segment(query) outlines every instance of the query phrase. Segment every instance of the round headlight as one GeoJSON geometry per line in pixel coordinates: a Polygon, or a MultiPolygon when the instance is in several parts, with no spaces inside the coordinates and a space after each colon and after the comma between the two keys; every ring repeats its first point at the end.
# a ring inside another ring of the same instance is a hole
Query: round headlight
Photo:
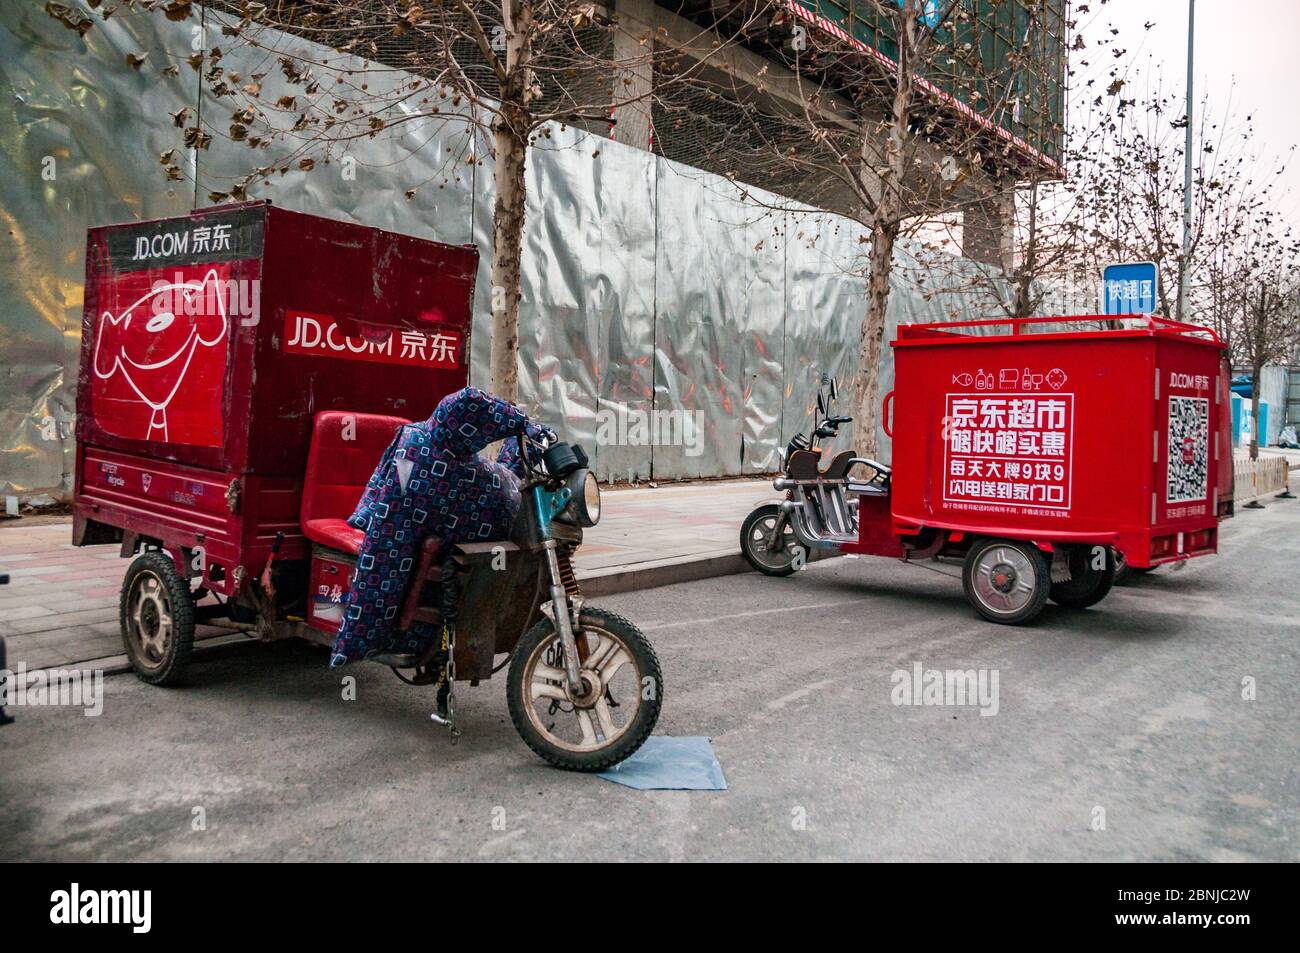
{"type": "Polygon", "coordinates": [[[584,525],[593,526],[600,520],[601,505],[600,492],[597,479],[589,469],[586,473],[582,489],[586,521],[584,525]]]}
{"type": "Polygon", "coordinates": [[[593,527],[600,519],[600,492],[596,478],[591,471],[584,468],[570,475],[566,483],[571,492],[570,501],[559,516],[563,521],[577,524],[584,527],[593,527]]]}

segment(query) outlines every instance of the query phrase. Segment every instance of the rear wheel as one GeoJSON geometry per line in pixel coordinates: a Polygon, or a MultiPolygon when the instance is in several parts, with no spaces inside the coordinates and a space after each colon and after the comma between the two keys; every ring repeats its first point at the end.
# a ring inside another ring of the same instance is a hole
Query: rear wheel
{"type": "Polygon", "coordinates": [[[1065,557],[1070,573],[1069,581],[1052,582],[1050,589],[1050,597],[1056,604],[1071,608],[1087,608],[1102,600],[1111,589],[1116,577],[1116,561],[1111,547],[1076,545],[1068,547],[1065,557]]]}
{"type": "Polygon", "coordinates": [[[578,698],[568,690],[563,645],[552,621],[545,617],[523,635],[515,649],[508,676],[508,706],[513,723],[526,744],[549,763],[570,770],[593,772],[604,770],[626,759],[642,745],[655,726],[662,703],[662,673],[651,644],[633,623],[609,611],[588,607],[581,610],[579,631],[575,632],[581,659],[579,666],[584,690],[578,698]]]}
{"type": "Polygon", "coordinates": [[[796,571],[795,561],[797,552],[802,548],[796,537],[790,518],[780,520],[782,514],[778,504],[766,504],[756,508],[747,517],[741,527],[740,540],[742,554],[750,566],[762,573],[773,576],[788,576],[796,571]],[[781,525],[780,533],[773,540],[773,535],[779,520],[781,525]]]}
{"type": "Polygon", "coordinates": [[[120,626],[127,655],[138,677],[149,684],[160,685],[174,684],[181,680],[188,665],[194,642],[194,603],[187,580],[181,578],[169,554],[154,551],[141,554],[129,566],[123,582],[120,601],[120,626]]]}
{"type": "Polygon", "coordinates": [[[967,598],[980,615],[990,621],[1002,624],[1021,624],[1031,621],[1041,612],[1047,601],[1050,585],[1048,564],[1041,551],[1032,545],[1017,541],[990,539],[976,542],[967,554],[963,569],[963,585],[967,598]]]}
{"type": "Polygon", "coordinates": [[[1114,553],[1116,569],[1114,585],[1124,585],[1135,577],[1153,572],[1157,567],[1153,566],[1145,567],[1138,567],[1128,564],[1120,550],[1116,549],[1114,553]]]}

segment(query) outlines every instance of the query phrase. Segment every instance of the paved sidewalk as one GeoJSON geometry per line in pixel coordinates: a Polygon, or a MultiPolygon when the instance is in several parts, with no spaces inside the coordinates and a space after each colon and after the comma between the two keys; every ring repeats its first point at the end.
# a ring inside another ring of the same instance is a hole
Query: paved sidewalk
{"type": "MultiPolygon", "coordinates": [[[[118,618],[118,595],[128,561],[119,557],[117,544],[77,548],[70,544],[71,520],[29,519],[0,522],[0,571],[10,574],[11,584],[0,587],[0,635],[6,639],[10,667],[24,662],[29,669],[104,661],[104,668],[120,665],[122,652],[118,618]]],[[[595,596],[739,571],[743,568],[738,541],[740,523],[755,503],[774,494],[767,480],[745,480],[643,489],[609,490],[603,496],[604,514],[600,524],[587,532],[576,562],[586,593],[595,596]]],[[[228,628],[201,626],[197,637],[206,640],[230,635],[228,628]]]]}

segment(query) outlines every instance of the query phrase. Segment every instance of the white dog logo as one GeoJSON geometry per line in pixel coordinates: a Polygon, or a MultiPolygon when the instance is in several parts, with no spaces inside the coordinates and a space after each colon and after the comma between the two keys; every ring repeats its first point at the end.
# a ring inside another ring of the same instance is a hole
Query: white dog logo
{"type": "Polygon", "coordinates": [[[222,285],[214,268],[200,281],[161,283],[116,316],[104,310],[97,330],[93,361],[94,374],[105,381],[118,373],[153,412],[144,439],[168,440],[166,409],[179,389],[198,347],[215,347],[224,340],[228,332],[222,285]]]}

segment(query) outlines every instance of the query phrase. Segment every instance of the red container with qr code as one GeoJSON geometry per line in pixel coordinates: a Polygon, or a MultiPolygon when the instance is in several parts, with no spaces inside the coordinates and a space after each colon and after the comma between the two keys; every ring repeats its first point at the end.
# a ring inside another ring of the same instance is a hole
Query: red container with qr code
{"type": "MultiPolygon", "coordinates": [[[[895,537],[951,547],[974,537],[1029,541],[1049,554],[1063,545],[1112,547],[1133,567],[1143,568],[1216,552],[1219,518],[1231,513],[1232,473],[1227,371],[1223,345],[1211,329],[1149,316],[1080,316],[902,326],[894,343],[896,390],[885,400],[893,442],[890,514],[895,537]]],[[[862,551],[867,552],[868,519],[862,519],[862,551]]]]}
{"type": "MultiPolygon", "coordinates": [[[[207,591],[235,598],[263,572],[274,550],[278,574],[302,573],[293,588],[306,590],[310,548],[300,524],[305,473],[316,417],[332,410],[394,422],[378,447],[381,451],[399,421],[426,418],[442,397],[467,383],[477,251],[282,209],[263,201],[196,211],[184,217],[93,228],[89,231],[78,395],[74,544],[122,542],[123,555],[156,547],[170,556],[185,579],[207,591]]],[[[302,606],[302,615],[329,615],[329,605],[302,606]]],[[[379,450],[356,468],[374,467],[379,450]]]]}

